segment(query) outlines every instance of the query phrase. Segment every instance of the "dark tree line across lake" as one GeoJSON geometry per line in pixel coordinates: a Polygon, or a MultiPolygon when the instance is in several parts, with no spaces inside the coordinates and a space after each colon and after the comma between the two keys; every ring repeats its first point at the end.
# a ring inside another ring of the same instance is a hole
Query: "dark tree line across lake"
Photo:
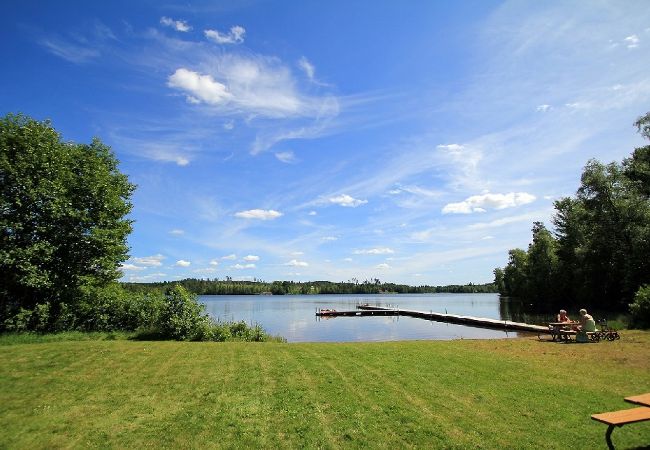
{"type": "Polygon", "coordinates": [[[189,278],[177,281],[152,283],[123,283],[124,288],[133,292],[146,292],[152,290],[166,290],[169,286],[177,284],[182,286],[190,292],[199,295],[260,295],[264,294],[281,295],[338,294],[373,294],[396,293],[403,294],[412,293],[497,293],[495,283],[436,286],[422,285],[418,286],[390,283],[383,283],[377,279],[361,282],[353,281],[343,282],[315,281],[305,282],[283,281],[266,282],[262,281],[236,281],[228,278],[224,280],[214,279],[199,279],[189,278]]]}

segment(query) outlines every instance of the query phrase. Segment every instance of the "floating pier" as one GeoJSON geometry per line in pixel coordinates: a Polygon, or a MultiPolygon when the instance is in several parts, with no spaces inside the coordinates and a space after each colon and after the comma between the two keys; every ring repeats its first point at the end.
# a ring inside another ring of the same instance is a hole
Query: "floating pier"
{"type": "Polygon", "coordinates": [[[511,331],[525,331],[537,333],[550,333],[549,328],[545,326],[528,324],[520,322],[475,317],[433,312],[426,312],[388,307],[365,305],[358,305],[357,310],[347,311],[340,311],[324,309],[316,312],[316,316],[323,317],[354,316],[406,316],[441,322],[477,327],[511,331]]]}
{"type": "Polygon", "coordinates": [[[336,317],[359,316],[395,316],[399,315],[398,311],[394,309],[360,309],[354,310],[340,311],[328,309],[321,309],[316,312],[316,316],[321,317],[336,317]]]}

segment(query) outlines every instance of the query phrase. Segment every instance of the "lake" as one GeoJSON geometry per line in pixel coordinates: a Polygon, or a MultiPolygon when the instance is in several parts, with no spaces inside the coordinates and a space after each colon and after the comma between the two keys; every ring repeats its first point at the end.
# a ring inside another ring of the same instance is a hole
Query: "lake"
{"type": "Polygon", "coordinates": [[[209,295],[199,296],[199,301],[206,305],[206,310],[213,318],[223,321],[244,321],[250,324],[258,323],[270,334],[283,336],[290,342],[345,342],[368,341],[423,340],[506,338],[519,337],[522,333],[501,331],[450,324],[402,316],[388,317],[384,316],[317,318],[314,313],[319,309],[353,310],[360,303],[382,306],[391,306],[407,309],[445,313],[533,323],[539,323],[545,319],[533,314],[522,313],[522,304],[514,300],[501,299],[498,294],[434,294],[352,295],[298,295],[276,296],[221,296],[209,295]]]}

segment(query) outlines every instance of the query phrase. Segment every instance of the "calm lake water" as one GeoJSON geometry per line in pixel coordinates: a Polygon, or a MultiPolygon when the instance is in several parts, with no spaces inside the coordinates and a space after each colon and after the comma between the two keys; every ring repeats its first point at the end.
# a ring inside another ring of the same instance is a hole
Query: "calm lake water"
{"type": "Polygon", "coordinates": [[[276,296],[199,296],[199,300],[206,305],[207,312],[216,319],[224,321],[244,321],[250,324],[259,323],[269,333],[285,337],[290,342],[351,342],[358,341],[437,340],[492,338],[509,338],[521,336],[521,333],[501,331],[443,323],[408,317],[354,317],[316,318],[315,313],[318,308],[329,308],[339,310],[353,310],[360,303],[383,306],[391,306],[407,309],[429,311],[532,323],[540,323],[545,318],[523,313],[521,303],[507,299],[500,299],[499,294],[401,294],[397,295],[298,295],[276,296]]]}

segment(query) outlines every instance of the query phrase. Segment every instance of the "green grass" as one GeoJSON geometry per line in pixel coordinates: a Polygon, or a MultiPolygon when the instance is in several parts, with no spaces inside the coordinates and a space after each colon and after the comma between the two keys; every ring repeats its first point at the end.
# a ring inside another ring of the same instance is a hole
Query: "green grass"
{"type": "MultiPolygon", "coordinates": [[[[540,342],[535,338],[503,340],[325,344],[145,342],[122,340],[103,340],[21,343],[0,346],[0,448],[278,448],[604,448],[606,426],[591,420],[590,414],[632,407],[622,397],[650,391],[650,332],[626,331],[621,341],[592,344],[563,344],[540,342]]],[[[650,443],[650,422],[617,428],[612,435],[617,448],[639,447],[650,443]]]]}

